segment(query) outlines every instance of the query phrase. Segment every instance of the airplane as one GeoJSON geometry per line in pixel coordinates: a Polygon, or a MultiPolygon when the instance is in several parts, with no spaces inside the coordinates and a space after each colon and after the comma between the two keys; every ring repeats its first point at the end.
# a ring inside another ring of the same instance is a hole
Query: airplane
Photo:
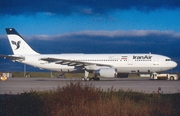
{"type": "Polygon", "coordinates": [[[18,32],[13,28],[6,28],[7,36],[13,52],[13,55],[6,55],[0,54],[0,57],[6,58],[11,60],[15,62],[19,62],[22,63],[43,69],[54,71],[65,72],[84,72],[84,77],[82,77],[82,80],[87,81],[95,79],[93,78],[98,78],[99,80],[99,76],[104,77],[117,77],[118,72],[119,73],[127,73],[127,74],[131,73],[146,74],[146,73],[151,74],[155,72],[160,72],[169,70],[176,67],[177,63],[170,58],[166,56],[155,54],[148,53],[146,54],[92,54],[83,54],[79,53],[69,54],[41,54],[32,49],[18,32]],[[95,76],[95,77],[90,78],[88,74],[93,72],[95,76]]]}

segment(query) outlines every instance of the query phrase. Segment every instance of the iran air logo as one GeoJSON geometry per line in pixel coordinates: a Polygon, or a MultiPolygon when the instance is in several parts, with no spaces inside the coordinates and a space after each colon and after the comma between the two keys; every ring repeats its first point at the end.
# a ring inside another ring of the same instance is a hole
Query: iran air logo
{"type": "Polygon", "coordinates": [[[16,49],[14,50],[16,50],[20,48],[20,45],[21,41],[14,42],[16,41],[12,41],[10,42],[14,45],[16,45],[16,49]]]}

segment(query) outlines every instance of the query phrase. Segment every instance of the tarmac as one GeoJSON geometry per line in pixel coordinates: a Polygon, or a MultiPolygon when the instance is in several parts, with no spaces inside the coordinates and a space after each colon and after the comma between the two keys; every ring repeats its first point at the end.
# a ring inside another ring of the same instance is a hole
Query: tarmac
{"type": "Polygon", "coordinates": [[[148,93],[153,93],[153,92],[157,93],[159,87],[161,87],[163,94],[168,94],[179,93],[180,91],[180,81],[157,80],[152,80],[149,78],[101,78],[101,80],[99,81],[81,81],[81,79],[79,78],[22,78],[15,77],[11,78],[7,78],[9,79],[6,81],[0,81],[0,94],[18,94],[31,91],[39,91],[54,90],[58,87],[61,87],[65,86],[71,82],[75,82],[75,83],[80,81],[84,84],[90,84],[98,88],[105,90],[105,91],[111,89],[115,90],[134,91],[148,93]]]}

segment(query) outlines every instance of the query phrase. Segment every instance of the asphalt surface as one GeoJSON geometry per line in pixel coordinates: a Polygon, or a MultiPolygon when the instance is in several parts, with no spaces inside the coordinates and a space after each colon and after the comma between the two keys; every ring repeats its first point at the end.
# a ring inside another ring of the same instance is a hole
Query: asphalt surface
{"type": "MultiPolygon", "coordinates": [[[[122,89],[126,91],[129,90],[141,92],[150,93],[157,92],[157,91],[160,86],[164,94],[180,93],[180,81],[157,80],[152,80],[149,78],[101,78],[101,80],[99,81],[88,81],[90,82],[85,81],[81,81],[84,84],[91,84],[96,87],[105,90],[112,89],[117,90],[122,89]]],[[[10,78],[6,81],[0,81],[0,94],[17,94],[25,92],[28,92],[32,90],[36,91],[55,90],[58,86],[61,87],[65,86],[66,85],[71,82],[77,82],[81,80],[79,79],[81,78],[72,78],[74,79],[66,78],[67,79],[61,78],[10,78]]]]}

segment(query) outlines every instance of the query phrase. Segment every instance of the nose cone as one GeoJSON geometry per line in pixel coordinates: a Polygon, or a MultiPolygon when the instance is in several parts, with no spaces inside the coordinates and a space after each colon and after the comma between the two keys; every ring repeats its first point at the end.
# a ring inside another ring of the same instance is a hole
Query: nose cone
{"type": "Polygon", "coordinates": [[[177,67],[178,64],[175,62],[173,60],[171,64],[173,68],[177,67]]]}

